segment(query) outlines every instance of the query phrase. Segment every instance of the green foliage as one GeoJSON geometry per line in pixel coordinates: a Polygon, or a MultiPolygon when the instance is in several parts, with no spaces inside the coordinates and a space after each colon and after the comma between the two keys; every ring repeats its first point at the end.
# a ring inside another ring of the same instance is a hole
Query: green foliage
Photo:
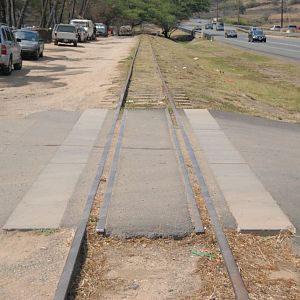
{"type": "Polygon", "coordinates": [[[156,24],[162,28],[166,36],[169,36],[172,31],[177,25],[180,20],[190,17],[195,12],[208,11],[211,0],[137,0],[94,0],[92,7],[94,17],[101,18],[101,20],[108,23],[112,23],[116,25],[125,25],[129,24],[133,26],[146,22],[156,24]]]}

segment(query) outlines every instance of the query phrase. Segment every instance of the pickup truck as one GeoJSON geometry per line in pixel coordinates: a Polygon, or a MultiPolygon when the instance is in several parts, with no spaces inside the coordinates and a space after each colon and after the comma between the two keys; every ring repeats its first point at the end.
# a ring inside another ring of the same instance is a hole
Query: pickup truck
{"type": "Polygon", "coordinates": [[[77,47],[78,37],[78,35],[77,30],[75,26],[70,24],[58,24],[54,26],[52,37],[55,45],[57,45],[60,43],[73,43],[74,46],[77,47]]]}

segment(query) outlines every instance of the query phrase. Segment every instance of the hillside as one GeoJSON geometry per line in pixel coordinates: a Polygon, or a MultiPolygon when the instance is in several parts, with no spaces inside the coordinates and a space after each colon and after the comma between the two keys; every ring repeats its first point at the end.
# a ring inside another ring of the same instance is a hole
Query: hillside
{"type": "MultiPolygon", "coordinates": [[[[240,7],[242,7],[240,10],[240,23],[247,25],[263,25],[268,26],[272,24],[280,24],[281,12],[281,0],[240,0],[240,7]]],[[[289,24],[293,24],[300,25],[300,0],[289,0],[291,1],[284,0],[284,26],[287,26],[289,24]]],[[[223,2],[219,1],[219,16],[226,21],[237,22],[238,1],[227,0],[223,2]]],[[[201,17],[206,18],[211,18],[217,16],[217,2],[213,0],[210,12],[206,14],[201,14],[201,17]]]]}

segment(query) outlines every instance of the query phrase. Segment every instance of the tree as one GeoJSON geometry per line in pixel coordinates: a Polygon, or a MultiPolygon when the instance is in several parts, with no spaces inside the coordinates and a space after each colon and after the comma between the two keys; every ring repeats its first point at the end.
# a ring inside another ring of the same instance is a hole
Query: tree
{"type": "Polygon", "coordinates": [[[25,0],[25,1],[21,10],[18,22],[17,23],[17,28],[21,28],[21,26],[23,22],[24,16],[29,3],[29,0],[25,0]]]}
{"type": "Polygon", "coordinates": [[[180,21],[189,17],[195,12],[208,11],[209,6],[210,4],[209,0],[188,0],[184,1],[180,0],[167,0],[163,1],[157,0],[148,1],[150,4],[148,16],[150,18],[150,22],[152,22],[156,24],[162,28],[164,36],[167,38],[169,38],[171,34],[177,27],[180,21]]]}

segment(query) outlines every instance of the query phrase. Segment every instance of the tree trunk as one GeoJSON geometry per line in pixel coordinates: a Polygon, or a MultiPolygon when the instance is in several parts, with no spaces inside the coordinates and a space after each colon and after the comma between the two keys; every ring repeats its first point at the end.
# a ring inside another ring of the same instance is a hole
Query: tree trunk
{"type": "Polygon", "coordinates": [[[84,10],[83,11],[82,16],[84,19],[86,11],[89,1],[90,0],[85,0],[84,10]]]}
{"type": "Polygon", "coordinates": [[[46,21],[46,17],[48,5],[48,0],[44,0],[46,1],[43,1],[43,7],[42,14],[41,18],[40,25],[39,27],[44,28],[45,26],[46,21]]]}
{"type": "Polygon", "coordinates": [[[10,0],[11,6],[10,4],[10,9],[11,17],[12,25],[10,26],[16,27],[16,22],[17,24],[16,20],[15,9],[15,0],[10,0]]]}
{"type": "Polygon", "coordinates": [[[81,0],[80,11],[79,12],[79,16],[81,16],[82,18],[83,14],[83,13],[85,5],[85,0],[81,0]]]}
{"type": "Polygon", "coordinates": [[[5,0],[0,0],[0,22],[5,23],[6,23],[6,9],[5,0]]]}
{"type": "Polygon", "coordinates": [[[57,7],[58,1],[59,0],[54,0],[54,2],[49,16],[48,21],[46,25],[47,29],[48,28],[53,24],[55,12],[57,7]]]}
{"type": "Polygon", "coordinates": [[[6,24],[7,22],[8,26],[12,26],[11,11],[11,4],[10,0],[6,0],[6,24]]]}
{"type": "Polygon", "coordinates": [[[21,28],[21,26],[23,22],[24,17],[26,9],[27,9],[29,2],[29,0],[25,0],[25,1],[21,10],[19,19],[17,24],[17,28],[21,28]]]}
{"type": "Polygon", "coordinates": [[[59,18],[58,22],[59,21],[58,23],[62,23],[63,15],[65,7],[66,0],[63,0],[63,1],[60,14],[59,18]]]}
{"type": "Polygon", "coordinates": [[[70,19],[73,19],[74,17],[76,2],[76,0],[73,0],[72,3],[72,9],[70,19]]]}

